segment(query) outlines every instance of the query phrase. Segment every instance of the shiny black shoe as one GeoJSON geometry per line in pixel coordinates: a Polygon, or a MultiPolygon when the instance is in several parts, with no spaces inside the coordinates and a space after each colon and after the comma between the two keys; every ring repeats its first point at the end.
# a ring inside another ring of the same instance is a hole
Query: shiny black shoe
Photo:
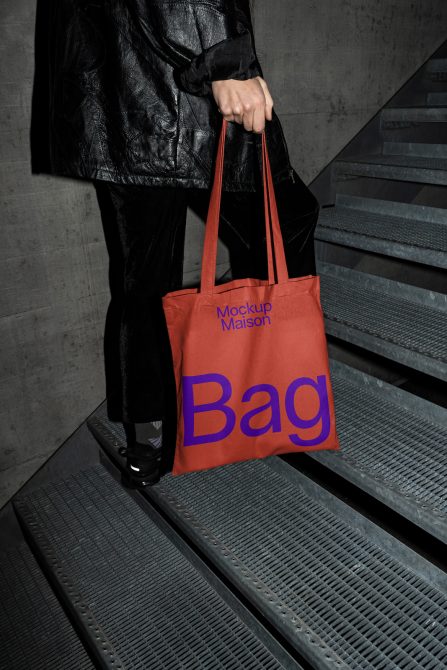
{"type": "Polygon", "coordinates": [[[129,488],[143,488],[153,485],[160,481],[160,465],[161,459],[160,448],[153,447],[150,443],[146,444],[136,442],[133,444],[119,448],[119,454],[126,457],[126,469],[122,471],[121,478],[122,484],[129,488]]]}

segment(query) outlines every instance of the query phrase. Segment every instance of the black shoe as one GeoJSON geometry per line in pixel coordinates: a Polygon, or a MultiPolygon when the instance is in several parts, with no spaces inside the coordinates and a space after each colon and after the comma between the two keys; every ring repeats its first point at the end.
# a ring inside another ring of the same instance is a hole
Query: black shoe
{"type": "Polygon", "coordinates": [[[160,464],[161,458],[160,449],[155,448],[149,444],[136,443],[123,447],[118,450],[120,455],[127,458],[125,471],[122,472],[121,480],[124,485],[130,488],[143,488],[154,484],[160,481],[160,464]]]}

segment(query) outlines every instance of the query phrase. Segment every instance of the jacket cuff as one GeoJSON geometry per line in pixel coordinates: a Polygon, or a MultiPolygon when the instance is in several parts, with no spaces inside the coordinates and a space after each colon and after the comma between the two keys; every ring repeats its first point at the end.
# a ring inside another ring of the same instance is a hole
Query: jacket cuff
{"type": "Polygon", "coordinates": [[[176,78],[181,88],[194,95],[204,96],[212,92],[211,81],[231,79],[245,80],[258,76],[262,76],[262,71],[254,50],[250,32],[246,31],[234,37],[226,39],[212,46],[193,58],[187,66],[176,72],[176,78]]]}

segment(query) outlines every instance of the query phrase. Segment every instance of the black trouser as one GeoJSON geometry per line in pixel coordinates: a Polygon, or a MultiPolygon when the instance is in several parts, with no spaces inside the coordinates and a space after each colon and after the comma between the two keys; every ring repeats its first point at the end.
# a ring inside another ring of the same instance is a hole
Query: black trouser
{"type": "MultiPolygon", "coordinates": [[[[120,184],[94,180],[109,258],[109,279],[111,298],[106,317],[104,340],[105,371],[108,419],[118,422],[146,422],[163,419],[163,437],[164,471],[171,471],[175,432],[175,389],[170,349],[161,301],[162,294],[182,288],[185,228],[188,204],[205,220],[210,196],[209,190],[120,184]]],[[[232,278],[267,277],[262,190],[255,193],[224,192],[222,197],[220,237],[229,247],[232,278]]],[[[275,188],[288,268],[291,277],[316,273],[313,234],[318,215],[318,202],[296,174],[294,182],[282,182],[275,188]]],[[[199,248],[195,256],[202,256],[199,248]]]]}

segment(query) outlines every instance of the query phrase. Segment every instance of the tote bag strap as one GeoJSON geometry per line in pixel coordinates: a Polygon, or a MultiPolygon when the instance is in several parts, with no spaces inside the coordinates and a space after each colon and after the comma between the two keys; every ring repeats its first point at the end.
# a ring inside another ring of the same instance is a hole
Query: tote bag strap
{"type": "MultiPolygon", "coordinates": [[[[219,139],[214,178],[206,223],[204,244],[202,258],[202,264],[200,292],[210,294],[214,292],[216,267],[218,234],[222,188],[224,157],[224,149],[227,125],[227,121],[223,119],[222,127],[219,139]]],[[[278,283],[285,283],[289,279],[274,190],[273,183],[264,130],[262,134],[263,180],[264,206],[267,252],[268,276],[268,284],[275,284],[274,264],[275,260],[278,283]]]]}
{"type": "MultiPolygon", "coordinates": [[[[267,231],[268,219],[271,224],[271,233],[273,236],[273,257],[275,261],[277,278],[277,283],[287,283],[289,278],[282,235],[280,225],[272,174],[268,155],[266,135],[263,131],[262,138],[263,162],[263,180],[264,202],[267,247],[271,249],[271,235],[267,235],[267,231]]],[[[269,283],[275,283],[270,281],[269,275],[269,283]]]]}

